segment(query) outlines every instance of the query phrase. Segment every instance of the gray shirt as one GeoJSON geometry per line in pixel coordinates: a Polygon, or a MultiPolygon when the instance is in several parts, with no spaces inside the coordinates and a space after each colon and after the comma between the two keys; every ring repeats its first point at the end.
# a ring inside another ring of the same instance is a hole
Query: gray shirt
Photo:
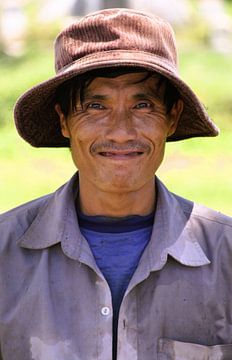
{"type": "MultiPolygon", "coordinates": [[[[52,194],[29,203],[2,215],[0,219],[0,360],[112,360],[112,304],[109,286],[97,266],[87,242],[79,230],[74,201],[78,184],[78,178],[76,174],[68,183],[52,194]]],[[[125,293],[120,309],[118,327],[118,360],[207,360],[232,359],[232,219],[172,194],[157,180],[158,199],[153,230],[151,239],[143,254],[125,293]]]]}

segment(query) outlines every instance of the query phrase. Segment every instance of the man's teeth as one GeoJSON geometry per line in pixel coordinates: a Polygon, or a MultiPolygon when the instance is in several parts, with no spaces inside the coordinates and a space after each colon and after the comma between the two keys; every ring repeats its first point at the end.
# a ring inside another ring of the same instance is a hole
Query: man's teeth
{"type": "Polygon", "coordinates": [[[120,153],[104,152],[100,152],[100,155],[105,156],[112,156],[110,157],[117,156],[135,156],[140,155],[143,153],[141,152],[136,152],[120,153]]]}

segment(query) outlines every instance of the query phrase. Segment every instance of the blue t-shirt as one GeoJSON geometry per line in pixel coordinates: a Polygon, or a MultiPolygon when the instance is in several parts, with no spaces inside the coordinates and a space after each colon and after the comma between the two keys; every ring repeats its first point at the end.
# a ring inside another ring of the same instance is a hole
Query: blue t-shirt
{"type": "Polygon", "coordinates": [[[87,240],[94,256],[96,262],[108,283],[111,290],[112,298],[114,321],[114,332],[117,328],[118,315],[123,296],[127,288],[131,278],[135,271],[142,254],[150,239],[153,225],[154,213],[147,216],[130,216],[123,218],[115,218],[100,216],[87,216],[78,211],[78,219],[81,231],[84,236],[87,240]]]}

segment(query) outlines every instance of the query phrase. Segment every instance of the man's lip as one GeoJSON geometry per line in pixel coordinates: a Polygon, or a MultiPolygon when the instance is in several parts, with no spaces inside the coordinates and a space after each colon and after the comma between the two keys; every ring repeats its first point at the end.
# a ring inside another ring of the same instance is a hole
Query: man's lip
{"type": "Polygon", "coordinates": [[[151,149],[151,147],[147,144],[139,140],[133,140],[123,144],[120,144],[113,141],[104,141],[92,144],[90,148],[91,155],[106,156],[121,156],[130,157],[142,155],[146,153],[150,153],[151,149]]]}
{"type": "Polygon", "coordinates": [[[143,155],[144,153],[144,151],[114,151],[110,150],[112,151],[102,151],[98,152],[98,155],[109,158],[116,159],[127,159],[132,158],[143,155]]]}

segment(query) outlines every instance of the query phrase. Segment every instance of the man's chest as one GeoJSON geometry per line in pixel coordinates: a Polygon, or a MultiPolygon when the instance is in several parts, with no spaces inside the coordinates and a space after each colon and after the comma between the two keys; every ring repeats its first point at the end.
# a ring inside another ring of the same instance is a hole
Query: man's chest
{"type": "MultiPolygon", "coordinates": [[[[21,267],[11,268],[1,291],[0,326],[1,351],[3,360],[45,360],[84,360],[95,359],[108,360],[112,358],[112,331],[113,311],[110,291],[106,281],[88,266],[77,261],[71,260],[60,254],[58,247],[52,251],[43,251],[40,256],[36,255],[26,269],[22,259],[21,267]]],[[[232,305],[230,301],[231,287],[231,280],[225,278],[219,267],[208,266],[192,268],[181,265],[174,260],[170,259],[163,269],[153,272],[125,294],[120,310],[118,325],[118,360],[131,359],[143,360],[180,359],[192,360],[215,359],[226,359],[221,353],[221,348],[210,348],[213,355],[209,355],[208,346],[232,343],[232,305]],[[193,343],[205,346],[190,351],[191,346],[183,343],[193,343]],[[193,355],[196,350],[198,355],[193,355]]],[[[226,346],[226,353],[232,354],[232,349],[226,346]]]]}

